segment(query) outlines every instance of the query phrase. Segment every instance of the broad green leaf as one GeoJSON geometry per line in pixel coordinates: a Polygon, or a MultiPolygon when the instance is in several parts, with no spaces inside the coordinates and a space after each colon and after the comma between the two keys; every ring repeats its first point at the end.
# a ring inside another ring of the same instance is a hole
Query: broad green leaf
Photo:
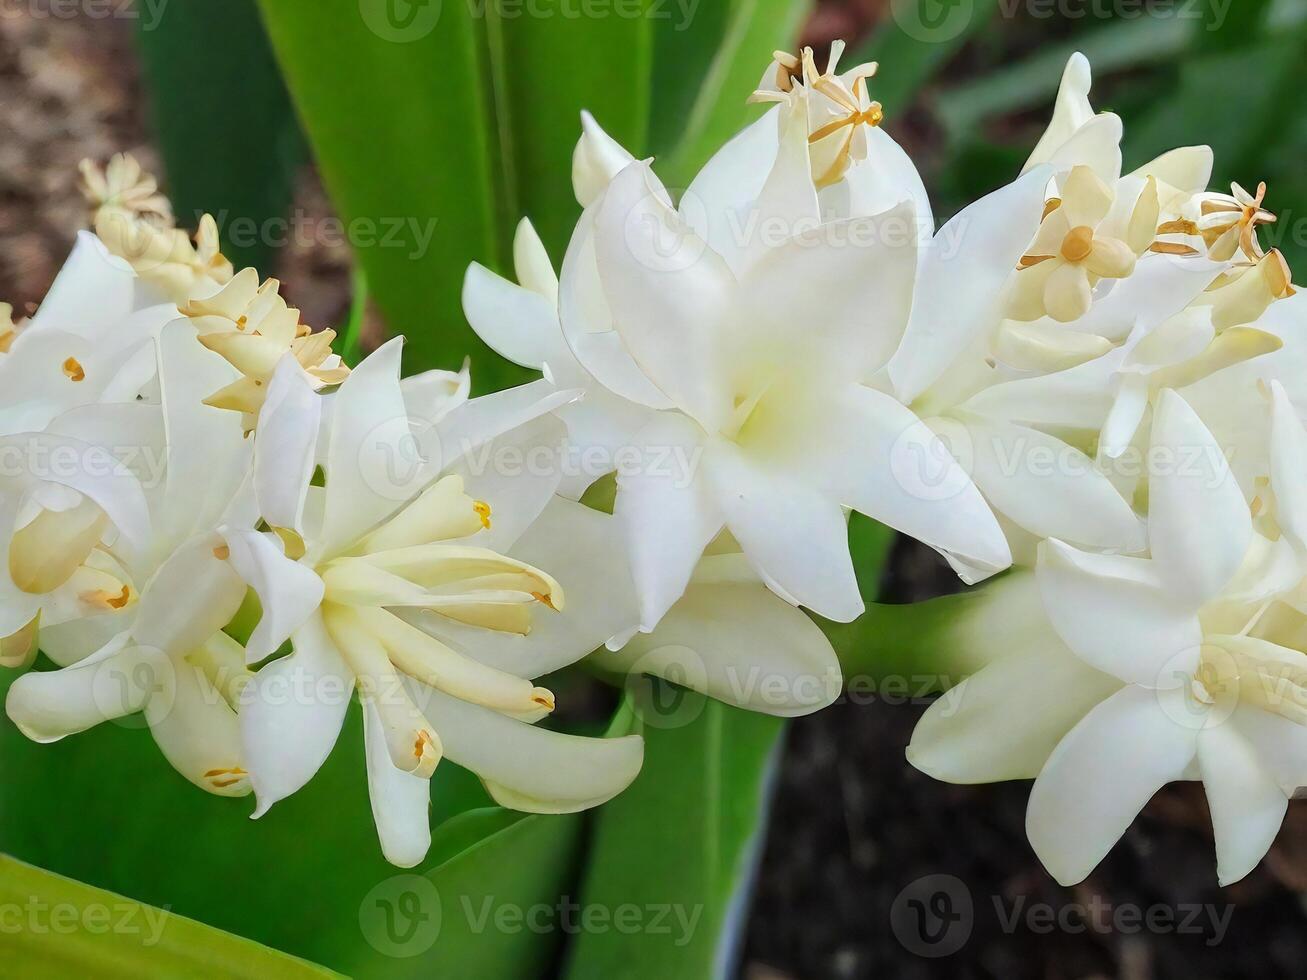
{"type": "Polygon", "coordinates": [[[521,215],[528,215],[558,263],[581,210],[573,197],[570,178],[572,153],[580,132],[580,110],[588,109],[608,133],[638,157],[646,151],[653,35],[668,5],[646,0],[604,6],[605,16],[577,16],[575,0],[537,0],[528,6],[515,0],[495,0],[489,7],[499,15],[487,21],[502,38],[495,79],[504,92],[496,104],[503,145],[511,147],[516,210],[505,217],[514,224],[521,215]]]}
{"type": "MultiPolygon", "coordinates": [[[[521,370],[489,353],[463,319],[459,298],[464,271],[473,259],[497,267],[506,259],[510,229],[500,217],[500,195],[504,192],[503,163],[493,113],[492,77],[481,4],[378,0],[325,4],[308,0],[262,0],[263,18],[328,190],[390,330],[408,336],[410,369],[437,367],[457,369],[469,352],[473,355],[479,389],[501,387],[525,377],[521,370]]],[[[535,80],[547,92],[551,79],[535,80]]]]}
{"type": "Polygon", "coordinates": [[[198,923],[164,908],[151,907],[0,855],[0,909],[4,910],[4,922],[0,926],[0,961],[5,975],[40,980],[78,976],[130,980],[146,976],[182,979],[221,976],[231,978],[323,978],[337,976],[325,969],[198,923]]]}
{"type": "Polygon", "coordinates": [[[569,949],[565,976],[573,980],[728,976],[745,916],[750,881],[762,846],[772,771],[779,756],[785,726],[782,720],[733,708],[661,682],[649,682],[643,715],[646,753],[643,772],[626,792],[600,809],[579,902],[583,914],[602,909],[605,924],[582,929],[569,949]]]}
{"type": "Polygon", "coordinates": [[[505,980],[532,980],[544,975],[569,927],[569,892],[581,844],[582,818],[576,815],[559,816],[525,815],[497,809],[471,812],[448,822],[433,838],[432,853],[441,863],[422,874],[399,873],[378,884],[364,899],[359,911],[359,925],[370,948],[357,947],[357,957],[349,963],[349,973],[360,978],[492,977],[505,980]]]}
{"type": "MultiPolygon", "coordinates": [[[[680,63],[682,84],[689,85],[697,93],[688,109],[680,108],[673,99],[668,110],[659,105],[659,111],[677,114],[681,136],[658,171],[669,188],[684,187],[710,157],[729,138],[760,114],[758,108],[745,102],[763,74],[773,51],[780,48],[793,50],[800,28],[811,8],[811,0],[721,0],[728,10],[720,41],[709,64],[690,61],[680,63]]],[[[658,132],[666,132],[676,124],[663,121],[654,124],[658,132]]],[[[711,22],[704,22],[703,31],[713,30],[711,22]]]]}
{"type": "MultiPolygon", "coordinates": [[[[29,742],[5,719],[0,721],[0,849],[18,858],[353,975],[392,975],[399,964],[430,976],[433,963],[449,967],[480,944],[506,971],[495,976],[528,976],[514,970],[533,957],[548,957],[556,941],[551,933],[472,934],[486,924],[463,910],[481,911],[486,894],[502,905],[553,905],[570,885],[568,874],[581,826],[579,817],[522,817],[493,809],[453,820],[462,812],[489,807],[490,800],[472,775],[447,762],[438,768],[432,787],[433,848],[425,864],[411,873],[392,867],[381,856],[367,795],[359,709],[354,705],[332,757],[306,788],[251,822],[252,800],[224,800],[202,793],[171,770],[135,716],[46,746],[29,742]],[[378,932],[375,899],[404,892],[403,875],[431,875],[446,909],[439,935],[410,959],[396,960],[378,932]]],[[[0,673],[0,700],[14,674],[0,673]]]]}
{"type": "Polygon", "coordinates": [[[254,265],[267,275],[275,249],[291,234],[287,219],[295,173],[307,156],[287,95],[253,0],[228,0],[222,3],[194,3],[160,6],[156,17],[140,17],[138,37],[158,142],[164,161],[167,187],[181,225],[194,228],[201,213],[212,212],[218,224],[225,252],[238,267],[254,265]]]}

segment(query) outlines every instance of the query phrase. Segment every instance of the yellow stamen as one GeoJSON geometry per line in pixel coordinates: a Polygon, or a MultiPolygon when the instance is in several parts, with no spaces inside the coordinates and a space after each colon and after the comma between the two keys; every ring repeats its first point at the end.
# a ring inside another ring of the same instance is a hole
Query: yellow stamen
{"type": "Polygon", "coordinates": [[[116,610],[122,609],[129,603],[131,596],[130,586],[124,585],[119,593],[115,594],[102,589],[85,592],[80,594],[79,598],[86,603],[116,610]]]}
{"type": "Polygon", "coordinates": [[[473,509],[477,515],[484,530],[491,528],[491,508],[489,504],[480,500],[473,502],[473,509]]]}
{"type": "Polygon", "coordinates": [[[212,549],[213,556],[220,561],[227,561],[230,557],[230,548],[225,544],[221,544],[212,549]]]}
{"type": "Polygon", "coordinates": [[[557,608],[554,604],[550,596],[546,594],[538,592],[532,592],[531,595],[537,601],[543,604],[552,610],[557,611],[557,608]]]}
{"type": "Polygon", "coordinates": [[[85,370],[79,361],[73,357],[69,357],[63,363],[62,368],[63,372],[68,378],[74,382],[82,382],[85,378],[85,370]]]}

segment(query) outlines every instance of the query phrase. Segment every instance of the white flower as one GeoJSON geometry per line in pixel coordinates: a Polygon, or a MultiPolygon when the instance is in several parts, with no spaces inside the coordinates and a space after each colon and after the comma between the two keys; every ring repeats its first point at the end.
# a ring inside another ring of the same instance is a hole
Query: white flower
{"type": "Polygon", "coordinates": [[[1035,850],[1059,882],[1074,883],[1089,874],[1160,785],[1178,779],[1202,779],[1216,832],[1219,880],[1224,884],[1246,875],[1268,849],[1295,788],[1307,782],[1307,655],[1301,651],[1300,598],[1304,572],[1297,529],[1304,519],[1296,481],[1304,471],[1307,436],[1278,386],[1275,392],[1274,510],[1263,500],[1250,509],[1219,447],[1192,409],[1175,392],[1163,392],[1152,429],[1155,467],[1149,478],[1149,558],[1086,552],[1051,539],[1043,544],[1036,574],[1039,604],[1026,584],[1020,613],[1009,602],[1003,624],[1020,623],[1013,647],[933,706],[915,734],[909,758],[923,770],[955,782],[1037,777],[1028,807],[1027,830],[1035,850]]]}
{"type": "MultiPolygon", "coordinates": [[[[96,404],[61,415],[41,438],[54,441],[65,431],[81,435],[77,469],[94,474],[104,459],[115,461],[107,477],[70,479],[61,484],[82,494],[67,510],[48,507],[5,541],[14,584],[30,589],[51,586],[44,594],[18,593],[0,577],[0,610],[20,619],[39,603],[40,648],[63,669],[26,673],[11,685],[5,707],[12,721],[32,739],[46,743],[141,710],[163,755],[194,785],[221,796],[249,794],[234,706],[246,677],[242,647],[222,632],[245,599],[246,587],[225,559],[226,545],[216,533],[218,526],[254,520],[249,495],[241,492],[248,479],[250,447],[235,415],[202,405],[197,390],[231,379],[232,369],[200,347],[185,320],[165,327],[157,342],[161,405],[138,401],[96,404]]],[[[10,526],[17,496],[5,494],[4,527],[10,526]]]]}
{"type": "MultiPolygon", "coordinates": [[[[828,640],[807,616],[770,592],[737,549],[734,553],[717,553],[700,561],[686,591],[652,634],[634,634],[637,620],[624,623],[609,645],[620,650],[597,653],[594,662],[608,670],[657,674],[736,705],[777,715],[805,714],[831,703],[841,690],[841,669],[828,640]]],[[[582,398],[554,410],[568,427],[569,455],[559,492],[575,499],[600,476],[611,472],[635,433],[653,417],[653,409],[625,399],[599,385],[580,364],[565,342],[557,312],[558,283],[543,247],[528,220],[518,226],[514,252],[518,286],[474,263],[464,279],[463,302],[469,321],[488,345],[515,363],[543,371],[549,384],[585,392],[582,398]]],[[[611,177],[596,160],[609,159],[620,169],[632,160],[587,117],[576,157],[575,183],[600,195],[611,177]]],[[[635,604],[623,543],[611,517],[590,516],[609,525],[610,546],[586,564],[607,570],[592,585],[617,609],[635,604]]],[[[555,568],[554,554],[544,550],[535,563],[555,568]]],[[[576,546],[560,541],[559,555],[576,546]]]]}
{"type": "MultiPolygon", "coordinates": [[[[869,384],[894,351],[908,318],[918,257],[918,225],[907,187],[896,197],[903,203],[879,215],[824,221],[811,173],[806,107],[799,94],[726,147],[693,183],[679,212],[645,163],[630,163],[585,211],[564,262],[560,301],[562,324],[573,353],[596,380],[615,394],[658,411],[631,440],[638,461],[620,471],[615,513],[627,532],[645,629],[651,629],[681,595],[705,546],[727,526],[763,579],[779,594],[830,618],[850,620],[862,610],[848,552],[843,506],[859,509],[991,572],[1007,564],[1007,548],[989,511],[970,482],[948,501],[930,501],[904,488],[890,472],[890,454],[912,443],[929,460],[935,438],[900,402],[869,384]],[[780,144],[769,173],[758,174],[758,161],[738,150],[749,139],[767,145],[760,127],[780,125],[780,144]]],[[[952,460],[944,463],[946,479],[955,475],[952,460]]]]}
{"type": "Polygon", "coordinates": [[[270,657],[289,638],[293,652],[260,668],[246,690],[241,723],[260,815],[308,782],[332,749],[356,684],[363,704],[370,791],[383,849],[393,864],[418,864],[429,846],[428,777],[444,755],[480,774],[492,796],[508,807],[544,812],[574,811],[599,804],[624,789],[639,769],[643,750],[640,738],[584,739],[531,726],[554,708],[553,695],[529,679],[581,658],[623,626],[620,610],[616,621],[598,582],[573,609],[554,577],[510,553],[543,546],[569,571],[568,540],[578,576],[592,583],[595,526],[581,505],[552,499],[558,480],[562,425],[541,415],[576,394],[533,385],[459,404],[428,428],[430,414],[412,415],[408,404],[423,400],[399,384],[400,341],[392,341],[365,360],[330,398],[322,489],[308,485],[315,466],[324,404],[292,356],[279,364],[255,438],[280,447],[279,457],[255,463],[265,518],[274,526],[299,532],[281,535],[298,559],[293,561],[270,534],[229,532],[230,560],[259,596],[264,614],[246,647],[252,664],[270,657]],[[540,472],[506,474],[498,462],[504,439],[513,444],[513,459],[543,458],[540,472]],[[536,517],[555,544],[545,547],[534,537],[536,517]]]}

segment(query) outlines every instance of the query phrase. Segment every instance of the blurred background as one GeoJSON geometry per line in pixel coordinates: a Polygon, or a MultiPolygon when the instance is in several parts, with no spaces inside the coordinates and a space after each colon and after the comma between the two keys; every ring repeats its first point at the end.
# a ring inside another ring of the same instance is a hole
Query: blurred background
{"type": "MultiPolygon", "coordinates": [[[[1046,122],[1067,55],[1083,50],[1095,68],[1094,104],[1124,117],[1126,170],[1173,146],[1208,142],[1216,152],[1215,188],[1266,181],[1279,222],[1263,232],[1297,270],[1307,267],[1307,0],[680,0],[635,0],[666,19],[644,34],[597,0],[516,5],[507,0],[317,4],[250,0],[0,1],[0,297],[24,313],[41,299],[86,217],[77,186],[77,161],[129,150],[160,175],[183,225],[213,211],[231,257],[279,277],[308,324],[337,327],[366,298],[365,338],[374,343],[391,330],[410,335],[409,368],[455,367],[469,349],[480,389],[516,382],[523,374],[485,354],[459,314],[458,290],[468,260],[504,268],[515,218],[529,213],[558,262],[577,212],[567,175],[578,107],[586,106],[638,155],[655,154],[669,186],[683,186],[715,146],[759,111],[743,104],[774,47],[810,43],[822,64],[832,38],[849,41],[845,64],[880,61],[873,93],[886,107],[886,128],[917,160],[941,223],[961,206],[1015,176],[1046,122]]],[[[1080,887],[1061,889],[1040,868],[1023,835],[1026,783],[972,788],[936,784],[906,765],[902,751],[928,698],[907,686],[792,723],[765,781],[775,794],[765,839],[752,840],[753,898],[728,910],[740,974],[751,979],[900,977],[1170,978],[1302,976],[1307,957],[1307,808],[1294,807],[1263,865],[1232,888],[1216,887],[1209,820],[1200,788],[1179,786],[1160,793],[1101,867],[1080,887]]],[[[235,831],[189,824],[200,810],[174,811],[173,837],[147,832],[157,758],[127,767],[128,789],[95,780],[106,755],[135,750],[145,733],[121,730],[89,749],[29,747],[8,732],[0,742],[0,851],[198,918],[216,901],[224,907],[205,921],[326,962],[310,910],[295,910],[293,929],[238,910],[249,899],[251,845],[235,831]],[[201,878],[181,885],[154,866],[178,862],[190,835],[205,857],[201,878]]],[[[871,542],[861,559],[868,591],[894,603],[930,597],[955,586],[930,553],[900,540],[890,550],[873,528],[854,529],[871,542]]],[[[329,869],[354,857],[328,838],[319,855],[286,855],[286,865],[329,869]]],[[[347,819],[322,792],[304,804],[301,819],[347,819]]]]}

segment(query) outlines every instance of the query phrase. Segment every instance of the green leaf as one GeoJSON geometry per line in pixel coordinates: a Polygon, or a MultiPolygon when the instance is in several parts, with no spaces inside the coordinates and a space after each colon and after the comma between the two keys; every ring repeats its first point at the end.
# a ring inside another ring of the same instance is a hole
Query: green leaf
{"type": "Polygon", "coordinates": [[[937,114],[953,139],[970,131],[991,116],[1037,107],[1050,103],[1057,90],[1067,59],[1077,51],[1085,53],[1098,77],[1122,69],[1169,62],[1191,47],[1195,29],[1193,21],[1177,17],[1146,17],[1138,20],[1116,21],[1094,30],[1078,34],[1072,41],[1041,46],[1036,54],[1009,67],[988,73],[940,94],[936,101],[937,114]]]}
{"type": "Polygon", "coordinates": [[[0,929],[0,957],[6,975],[34,979],[91,976],[99,978],[137,978],[150,975],[177,978],[227,977],[236,978],[278,977],[303,978],[337,976],[325,969],[187,919],[164,908],[154,908],[0,855],[0,908],[5,911],[4,927],[0,929]]]}
{"type": "MultiPolygon", "coordinates": [[[[675,98],[656,107],[663,120],[654,124],[655,131],[665,133],[678,122],[667,122],[667,116],[679,122],[680,139],[658,171],[668,187],[684,187],[710,157],[728,139],[760,114],[757,107],[746,104],[747,97],[756,87],[773,51],[779,48],[793,49],[799,30],[811,9],[811,0],[723,0],[728,12],[714,56],[706,67],[700,62],[679,62],[681,81],[697,92],[687,111],[675,98]]],[[[716,31],[712,21],[706,19],[700,27],[692,23],[688,30],[716,31]]],[[[673,58],[677,46],[668,42],[660,47],[660,53],[671,50],[673,58]]]]}
{"type": "Polygon", "coordinates": [[[779,756],[785,726],[783,720],[739,710],[659,682],[650,682],[648,693],[660,706],[677,705],[673,711],[644,711],[645,767],[630,788],[598,812],[593,843],[579,901],[583,914],[602,909],[606,925],[582,930],[570,948],[565,976],[573,980],[724,976],[740,937],[749,884],[762,844],[772,771],[779,756]],[[617,928],[623,914],[638,918],[637,928],[617,928]]]}
{"type": "Polygon", "coordinates": [[[513,0],[495,0],[490,9],[498,8],[498,18],[490,20],[502,35],[501,70],[495,73],[505,90],[498,107],[499,125],[511,142],[517,209],[507,216],[512,223],[521,215],[528,215],[556,260],[560,260],[580,211],[571,191],[571,153],[580,134],[580,111],[587,108],[611,136],[639,157],[647,143],[654,24],[666,7],[651,0],[641,0],[604,8],[608,16],[576,16],[575,0],[537,0],[529,6],[513,0]]]}
{"type": "Polygon", "coordinates": [[[194,228],[201,213],[212,212],[219,227],[225,252],[239,268],[249,264],[268,272],[275,246],[289,233],[284,221],[290,206],[294,175],[307,156],[286,91],[261,24],[254,0],[227,0],[223,3],[171,4],[160,8],[156,18],[140,17],[138,38],[168,190],[181,224],[194,228]]]}
{"type": "MultiPolygon", "coordinates": [[[[496,268],[506,259],[510,229],[501,218],[501,195],[505,192],[504,167],[493,112],[494,96],[487,37],[478,4],[363,0],[357,3],[325,4],[310,0],[263,0],[261,8],[272,42],[328,190],[390,331],[408,335],[410,368],[458,368],[467,354],[474,354],[478,389],[499,388],[527,377],[522,370],[489,353],[463,319],[459,297],[465,268],[474,259],[496,268]]],[[[536,79],[546,91],[552,80],[536,79]]]]}
{"type": "MultiPolygon", "coordinates": [[[[432,787],[433,848],[426,862],[412,873],[399,870],[382,859],[368,799],[359,708],[353,705],[334,753],[308,786],[251,822],[252,800],[224,800],[204,794],[171,770],[136,715],[47,746],[29,742],[6,720],[0,726],[0,849],[21,859],[353,975],[394,975],[399,968],[429,977],[437,964],[460,976],[453,963],[477,950],[505,969],[486,976],[528,976],[522,964],[551,956],[557,937],[525,929],[500,936],[478,918],[487,895],[508,906],[552,906],[569,887],[581,826],[580,817],[523,817],[494,809],[476,777],[448,762],[437,768],[432,787]],[[431,877],[445,911],[438,937],[405,947],[413,957],[396,959],[379,933],[376,900],[403,894],[413,875],[431,877]]],[[[0,671],[0,701],[15,674],[0,671]]]]}
{"type": "Polygon", "coordinates": [[[340,339],[338,347],[340,355],[348,366],[356,366],[362,355],[361,345],[363,325],[366,316],[369,299],[369,293],[366,276],[362,269],[355,267],[352,276],[352,294],[349,315],[340,339]]]}

